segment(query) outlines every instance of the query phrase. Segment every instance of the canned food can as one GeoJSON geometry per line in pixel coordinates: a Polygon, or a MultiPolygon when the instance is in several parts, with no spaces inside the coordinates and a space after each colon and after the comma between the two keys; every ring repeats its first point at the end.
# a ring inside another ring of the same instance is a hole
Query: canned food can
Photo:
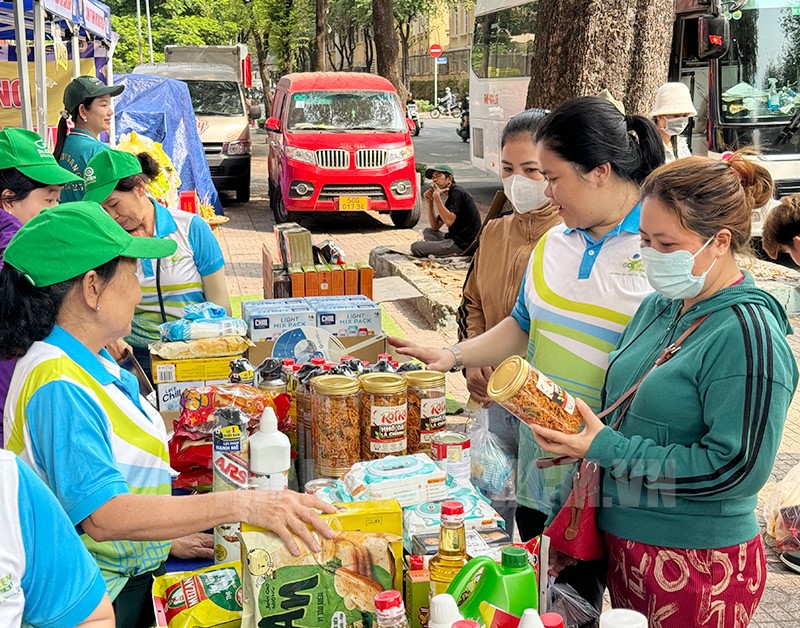
{"type": "Polygon", "coordinates": [[[432,443],[433,458],[445,472],[458,481],[469,480],[471,475],[470,440],[468,436],[455,432],[448,431],[433,435],[432,443]]]}

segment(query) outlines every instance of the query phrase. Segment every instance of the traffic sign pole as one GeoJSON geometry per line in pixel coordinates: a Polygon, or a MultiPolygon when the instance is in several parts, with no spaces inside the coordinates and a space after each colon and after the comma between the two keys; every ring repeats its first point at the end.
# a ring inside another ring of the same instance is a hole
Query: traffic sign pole
{"type": "Polygon", "coordinates": [[[435,109],[438,105],[438,67],[437,58],[432,59],[434,66],[434,100],[433,104],[435,109]]]}
{"type": "Polygon", "coordinates": [[[429,48],[429,53],[433,60],[434,66],[434,101],[433,103],[434,107],[438,106],[438,65],[437,58],[440,57],[443,51],[441,46],[438,44],[432,44],[429,48]]]}

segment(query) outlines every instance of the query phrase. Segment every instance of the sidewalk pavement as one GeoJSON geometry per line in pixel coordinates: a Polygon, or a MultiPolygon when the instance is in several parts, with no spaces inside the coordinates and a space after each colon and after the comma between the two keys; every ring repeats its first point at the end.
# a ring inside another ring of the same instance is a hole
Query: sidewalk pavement
{"type": "MultiPolygon", "coordinates": [[[[226,261],[226,273],[229,291],[232,296],[249,295],[260,297],[262,292],[261,275],[261,245],[265,243],[273,253],[277,252],[272,230],[273,220],[262,191],[261,199],[254,193],[254,202],[226,208],[226,214],[231,220],[222,228],[220,240],[226,261]]],[[[415,231],[395,228],[387,216],[366,214],[350,216],[337,215],[313,217],[304,221],[318,242],[331,237],[343,247],[349,262],[367,262],[372,249],[381,245],[405,251],[418,236],[415,231]]],[[[800,575],[788,571],[780,562],[776,551],[767,548],[767,580],[766,589],[757,613],[750,625],[759,628],[794,628],[800,625],[800,575]]],[[[456,342],[456,331],[453,326],[440,331],[433,331],[418,311],[407,300],[384,303],[385,310],[408,339],[425,346],[445,346],[456,342]]],[[[796,394],[790,409],[779,452],[769,483],[761,493],[758,510],[760,519],[763,500],[792,467],[800,462],[800,394],[796,394]]],[[[447,389],[453,397],[463,403],[468,396],[463,376],[459,374],[447,374],[447,389]]],[[[799,334],[788,338],[796,359],[800,354],[800,318],[792,321],[799,334]]],[[[708,625],[718,625],[712,620],[708,625]]]]}

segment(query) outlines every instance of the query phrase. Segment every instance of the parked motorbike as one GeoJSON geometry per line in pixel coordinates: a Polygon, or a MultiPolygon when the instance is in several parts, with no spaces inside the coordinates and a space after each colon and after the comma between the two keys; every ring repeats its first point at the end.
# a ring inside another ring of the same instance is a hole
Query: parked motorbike
{"type": "Polygon", "coordinates": [[[420,120],[418,112],[418,106],[415,102],[410,102],[406,104],[407,118],[413,122],[413,128],[411,131],[413,136],[419,136],[421,128],[424,126],[423,122],[420,120]]]}
{"type": "Polygon", "coordinates": [[[456,129],[456,133],[461,137],[463,142],[467,142],[470,138],[470,133],[469,110],[464,108],[461,113],[461,119],[459,127],[456,129]]]}

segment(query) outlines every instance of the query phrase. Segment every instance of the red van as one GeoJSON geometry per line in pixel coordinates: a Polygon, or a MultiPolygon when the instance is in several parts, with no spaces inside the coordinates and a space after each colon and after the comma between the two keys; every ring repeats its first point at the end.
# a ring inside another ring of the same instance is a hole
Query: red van
{"type": "Polygon", "coordinates": [[[293,212],[376,211],[389,214],[396,227],[411,228],[418,222],[420,210],[413,144],[405,116],[395,89],[387,79],[367,73],[322,72],[288,74],[280,79],[273,97],[271,116],[266,123],[269,146],[269,195],[276,222],[287,222],[293,212]]]}

